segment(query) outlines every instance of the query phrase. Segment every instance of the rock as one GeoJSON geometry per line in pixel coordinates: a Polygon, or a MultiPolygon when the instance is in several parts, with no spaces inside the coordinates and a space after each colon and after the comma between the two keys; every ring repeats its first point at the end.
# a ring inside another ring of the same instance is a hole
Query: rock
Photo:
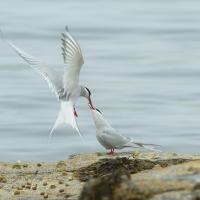
{"type": "Polygon", "coordinates": [[[30,189],[31,187],[31,185],[26,185],[25,187],[26,189],[30,189]]]}
{"type": "Polygon", "coordinates": [[[20,193],[20,191],[16,190],[14,193],[14,195],[19,195],[20,193]]]}
{"type": "Polygon", "coordinates": [[[25,169],[26,168],[28,167],[28,163],[27,165],[26,163],[22,165],[25,169]]]}
{"type": "Polygon", "coordinates": [[[60,184],[64,184],[64,181],[63,180],[59,180],[58,183],[60,184]]]}
{"type": "Polygon", "coordinates": [[[200,183],[196,183],[193,188],[193,190],[200,190],[200,183]]]}
{"type": "Polygon", "coordinates": [[[6,183],[7,181],[6,177],[4,176],[0,176],[0,183],[6,183]]]}
{"type": "Polygon", "coordinates": [[[27,182],[26,184],[30,186],[31,186],[31,182],[27,182]]]}
{"type": "Polygon", "coordinates": [[[59,192],[62,193],[64,192],[64,189],[59,189],[59,192]]]}
{"type": "Polygon", "coordinates": [[[68,181],[72,181],[73,179],[72,175],[71,177],[70,175],[68,178],[68,181]]]}
{"type": "Polygon", "coordinates": [[[123,200],[138,198],[138,200],[143,199],[163,200],[170,199],[192,198],[196,200],[199,198],[200,166],[197,160],[200,156],[186,155],[167,153],[139,152],[131,153],[116,153],[112,156],[101,153],[95,153],[74,155],[70,159],[52,163],[23,163],[19,162],[14,164],[8,163],[0,163],[0,199],[27,200],[31,200],[36,199],[40,200],[44,199],[59,200],[64,199],[75,200],[79,198],[86,199],[91,199],[92,195],[99,199],[125,199],[123,200]]]}
{"type": "Polygon", "coordinates": [[[50,185],[50,189],[55,189],[56,187],[56,185],[50,185]]]}
{"type": "Polygon", "coordinates": [[[58,168],[60,168],[65,169],[66,167],[66,162],[62,160],[58,162],[56,166],[58,168]]]}
{"type": "Polygon", "coordinates": [[[37,184],[35,184],[32,186],[32,190],[37,190],[37,184]]]}
{"type": "Polygon", "coordinates": [[[21,164],[17,163],[15,164],[13,164],[12,168],[15,169],[21,169],[22,168],[21,164]]]}
{"type": "Polygon", "coordinates": [[[48,194],[46,192],[43,197],[46,199],[48,198],[48,194]]]}
{"type": "Polygon", "coordinates": [[[41,163],[37,163],[37,167],[41,167],[43,165],[41,163]]]}
{"type": "Polygon", "coordinates": [[[126,169],[129,173],[137,173],[144,170],[151,169],[156,165],[160,165],[162,167],[166,167],[170,165],[173,165],[185,162],[190,160],[186,159],[179,159],[161,160],[157,160],[157,161],[138,159],[132,159],[125,157],[120,158],[112,159],[105,158],[107,159],[102,159],[98,162],[95,163],[87,167],[82,168],[76,171],[75,176],[78,178],[82,181],[87,181],[91,178],[96,177],[100,177],[109,173],[113,173],[114,170],[122,168],[122,169],[126,169]]]}
{"type": "MultiPolygon", "coordinates": [[[[153,169],[145,171],[140,172],[132,175],[130,170],[126,168],[122,169],[116,169],[113,173],[109,173],[94,179],[92,179],[86,183],[80,196],[80,200],[92,200],[93,198],[97,200],[109,199],[122,200],[120,199],[127,200],[133,199],[136,200],[147,200],[145,199],[154,200],[195,200],[200,199],[200,189],[199,184],[195,183],[199,180],[200,174],[196,174],[197,169],[200,169],[200,161],[193,161],[175,166],[175,165],[162,169],[153,169]],[[191,167],[193,167],[194,171],[191,171],[191,167]]],[[[170,163],[176,163],[178,162],[170,161],[170,163]]],[[[162,163],[161,161],[158,162],[162,163]]]]}
{"type": "Polygon", "coordinates": [[[126,181],[130,178],[130,175],[128,171],[124,168],[119,168],[121,169],[114,170],[114,172],[107,175],[105,175],[96,179],[93,179],[87,183],[85,185],[80,197],[80,200],[88,200],[93,199],[97,200],[106,199],[111,200],[109,199],[114,199],[114,195],[115,189],[116,187],[117,189],[123,180],[126,181]]]}
{"type": "Polygon", "coordinates": [[[44,183],[43,181],[43,186],[47,186],[48,183],[45,181],[44,183]]]}

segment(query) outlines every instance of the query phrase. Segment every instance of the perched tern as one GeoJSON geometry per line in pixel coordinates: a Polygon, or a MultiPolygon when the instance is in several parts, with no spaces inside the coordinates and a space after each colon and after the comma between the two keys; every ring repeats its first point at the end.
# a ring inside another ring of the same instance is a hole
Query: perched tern
{"type": "Polygon", "coordinates": [[[127,147],[139,148],[143,148],[154,151],[159,151],[161,150],[157,150],[153,147],[157,146],[161,146],[160,145],[152,144],[147,144],[139,142],[137,142],[133,139],[125,136],[119,133],[104,119],[102,114],[101,111],[96,108],[92,107],[94,106],[89,105],[96,128],[96,137],[99,142],[105,149],[109,150],[111,151],[107,153],[109,154],[113,154],[115,149],[121,149],[127,147]]]}
{"type": "MultiPolygon", "coordinates": [[[[16,46],[12,43],[6,40],[5,40],[11,48],[15,50],[18,55],[24,60],[45,79],[49,85],[49,86],[55,94],[57,98],[60,102],[60,110],[57,118],[51,130],[50,135],[51,136],[55,128],[62,124],[67,124],[72,126],[79,134],[81,136],[79,129],[76,122],[75,116],[78,116],[75,109],[75,105],[76,101],[79,97],[83,97],[87,98],[90,105],[92,105],[91,94],[90,90],[86,87],[79,84],[79,76],[81,68],[84,62],[81,50],[79,45],[73,36],[69,32],[68,28],[66,26],[65,32],[61,34],[61,40],[62,44],[61,46],[64,63],[68,66],[64,68],[64,73],[60,74],[56,71],[50,68],[44,63],[35,57],[30,55],[16,46]]],[[[2,30],[1,32],[2,38],[3,38],[2,30]]]]}

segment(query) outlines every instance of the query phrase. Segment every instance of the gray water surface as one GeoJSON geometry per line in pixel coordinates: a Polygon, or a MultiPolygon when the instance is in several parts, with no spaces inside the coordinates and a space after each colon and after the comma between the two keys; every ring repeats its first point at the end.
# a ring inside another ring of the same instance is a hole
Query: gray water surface
{"type": "MultiPolygon", "coordinates": [[[[80,1],[64,0],[26,0],[6,1],[0,0],[0,26],[8,39],[21,48],[44,61],[57,70],[62,71],[64,66],[60,48],[60,35],[66,24],[78,40],[83,52],[85,63],[81,72],[80,82],[91,89],[93,100],[95,104],[102,112],[107,120],[122,133],[141,141],[155,143],[163,145],[163,150],[182,152],[199,153],[200,125],[200,1],[172,0],[165,1],[155,0],[129,0],[125,1],[115,0],[103,0],[99,1],[93,0],[80,1]]],[[[98,143],[95,137],[95,128],[90,114],[85,99],[80,99],[77,104],[77,110],[79,114],[78,123],[85,138],[85,144],[71,128],[62,127],[56,131],[50,143],[48,144],[48,134],[58,114],[59,105],[54,95],[49,89],[45,81],[9,48],[4,42],[0,40],[0,161],[8,161],[25,160],[23,161],[44,160],[52,161],[66,158],[71,154],[96,151],[105,151],[98,143]]]]}

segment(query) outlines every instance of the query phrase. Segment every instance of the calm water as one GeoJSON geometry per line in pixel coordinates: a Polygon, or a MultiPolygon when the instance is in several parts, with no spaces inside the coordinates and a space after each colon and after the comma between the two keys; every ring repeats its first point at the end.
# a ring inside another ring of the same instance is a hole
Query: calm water
{"type": "MultiPolygon", "coordinates": [[[[54,1],[46,0],[26,0],[6,1],[0,0],[0,27],[4,30],[6,37],[18,46],[48,63],[52,67],[62,71],[64,65],[62,60],[60,46],[60,34],[67,24],[78,40],[82,48],[85,59],[85,63],[81,72],[81,82],[91,89],[94,103],[103,113],[105,117],[113,126],[126,135],[145,142],[151,142],[163,145],[163,150],[170,151],[199,153],[200,127],[200,17],[200,1],[170,0],[166,1],[152,0],[129,0],[125,1],[103,0],[99,1],[61,0],[54,1]]],[[[69,128],[61,128],[55,132],[50,144],[47,144],[48,135],[58,113],[59,104],[43,79],[20,59],[6,44],[0,41],[0,148],[0,161],[9,161],[24,160],[28,161],[39,160],[57,160],[67,158],[70,154],[95,151],[105,151],[95,139],[95,128],[85,100],[80,98],[76,108],[79,113],[78,123],[87,143],[82,143],[78,135],[69,128]]]]}

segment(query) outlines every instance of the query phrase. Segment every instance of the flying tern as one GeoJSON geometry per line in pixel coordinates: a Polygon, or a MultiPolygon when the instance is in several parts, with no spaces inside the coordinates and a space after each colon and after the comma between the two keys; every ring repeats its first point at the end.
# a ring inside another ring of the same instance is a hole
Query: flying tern
{"type": "MultiPolygon", "coordinates": [[[[60,110],[57,118],[51,130],[50,135],[51,136],[53,132],[59,125],[64,124],[71,125],[79,134],[81,137],[81,134],[77,125],[75,116],[78,116],[75,109],[75,103],[79,97],[83,97],[87,98],[90,105],[92,105],[91,94],[90,90],[86,87],[79,84],[79,76],[81,68],[84,62],[81,49],[78,43],[75,39],[69,32],[68,28],[66,26],[65,32],[61,34],[61,46],[63,59],[66,66],[64,69],[64,73],[60,74],[56,71],[48,67],[45,63],[41,61],[37,58],[25,52],[9,41],[5,40],[11,48],[15,50],[18,55],[24,60],[46,80],[52,90],[55,94],[60,103],[60,110]]],[[[3,38],[2,30],[1,33],[3,38]]]]}
{"type": "Polygon", "coordinates": [[[96,137],[98,141],[105,149],[109,150],[111,151],[107,153],[109,154],[113,154],[115,149],[122,149],[127,147],[140,148],[145,148],[149,150],[155,151],[159,151],[161,150],[157,150],[153,147],[157,146],[161,146],[160,145],[152,144],[147,144],[139,142],[137,142],[133,139],[125,136],[121,134],[116,130],[104,119],[102,114],[101,111],[96,108],[92,107],[94,106],[89,105],[96,128],[96,137]]]}

